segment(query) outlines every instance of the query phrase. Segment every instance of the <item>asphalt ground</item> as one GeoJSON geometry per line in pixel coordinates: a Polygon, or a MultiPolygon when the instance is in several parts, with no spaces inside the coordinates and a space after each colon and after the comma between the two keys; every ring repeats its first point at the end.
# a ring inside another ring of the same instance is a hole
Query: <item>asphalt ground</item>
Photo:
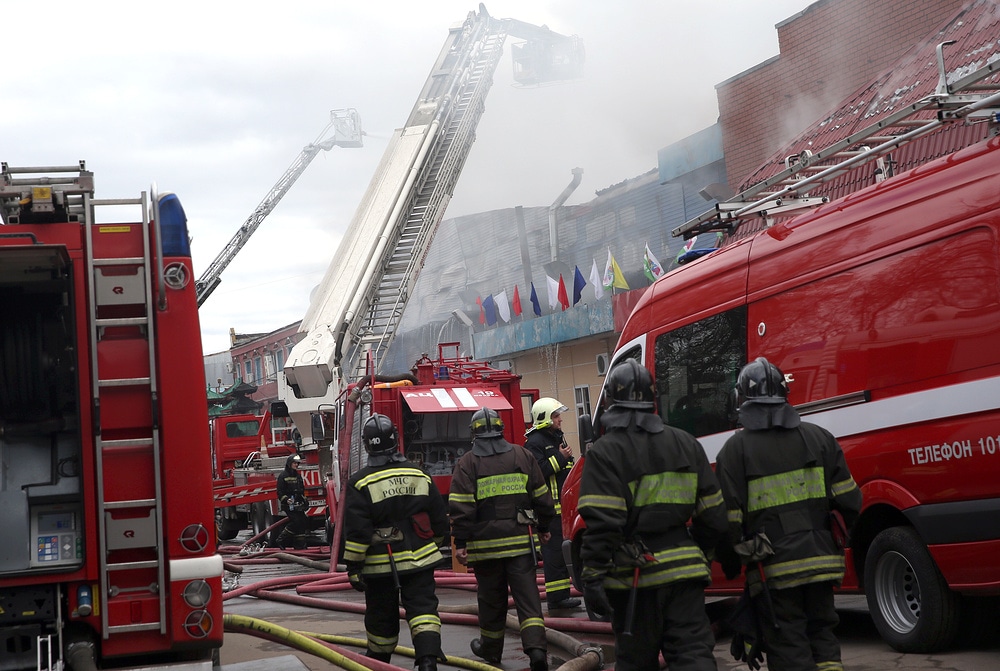
{"type": "MultiPolygon", "coordinates": [[[[994,671],[1000,668],[1000,630],[973,646],[934,654],[901,654],[882,642],[871,620],[863,597],[837,596],[841,624],[838,629],[845,669],[856,671],[994,671]]],[[[318,633],[363,640],[365,636],[363,617],[364,594],[348,589],[302,595],[317,600],[308,605],[244,595],[225,600],[224,613],[249,618],[297,632],[318,633]]],[[[227,632],[220,655],[223,671],[325,671],[338,665],[283,643],[246,634],[227,632]]],[[[605,669],[614,668],[615,644],[608,628],[589,621],[583,608],[545,614],[547,627],[563,634],[549,637],[549,667],[556,670],[583,648],[600,649],[605,669]]],[[[241,588],[276,578],[320,576],[324,572],[294,564],[244,564],[234,586],[241,588]]],[[[466,614],[467,623],[444,623],[442,627],[442,651],[450,658],[464,658],[483,663],[470,652],[469,642],[479,634],[473,618],[466,614]]],[[[446,579],[440,579],[437,591],[443,620],[451,611],[475,612],[476,597],[473,586],[445,585],[446,579]]],[[[508,628],[500,669],[518,671],[529,666],[516,631],[508,628]]],[[[724,627],[717,629],[716,660],[721,671],[746,669],[746,664],[734,660],[729,653],[730,637],[724,627]]],[[[724,616],[734,599],[713,599],[706,604],[713,619],[724,616]]],[[[413,660],[397,652],[391,663],[404,669],[413,669],[413,660]]],[[[276,599],[297,599],[295,587],[274,590],[276,599]]],[[[399,645],[410,647],[409,631],[402,621],[399,645]]],[[[362,647],[342,646],[354,652],[364,652],[362,647]]],[[[239,556],[230,556],[232,562],[242,561],[239,556]]],[[[440,669],[456,668],[441,663],[440,669]]]]}

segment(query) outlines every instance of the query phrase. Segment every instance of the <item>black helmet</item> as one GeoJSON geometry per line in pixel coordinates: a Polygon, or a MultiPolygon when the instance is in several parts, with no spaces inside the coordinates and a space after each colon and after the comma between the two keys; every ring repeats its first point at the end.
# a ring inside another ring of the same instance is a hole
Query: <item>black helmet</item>
{"type": "Polygon", "coordinates": [[[655,410],[655,395],[652,377],[648,370],[633,358],[628,358],[616,364],[609,373],[606,380],[606,390],[609,400],[609,405],[624,408],[650,411],[655,410]]]}
{"type": "Polygon", "coordinates": [[[738,407],[745,402],[764,404],[782,404],[787,402],[788,386],[782,371],[763,357],[759,358],[743,367],[739,374],[736,385],[737,401],[738,407]]]}
{"type": "Polygon", "coordinates": [[[362,431],[362,437],[366,451],[372,455],[390,453],[397,450],[398,444],[395,427],[392,422],[387,416],[380,414],[374,414],[365,421],[362,431]]]}
{"type": "Polygon", "coordinates": [[[471,420],[471,429],[474,437],[487,438],[499,437],[503,435],[504,424],[497,411],[487,407],[484,407],[474,413],[471,420]]]}

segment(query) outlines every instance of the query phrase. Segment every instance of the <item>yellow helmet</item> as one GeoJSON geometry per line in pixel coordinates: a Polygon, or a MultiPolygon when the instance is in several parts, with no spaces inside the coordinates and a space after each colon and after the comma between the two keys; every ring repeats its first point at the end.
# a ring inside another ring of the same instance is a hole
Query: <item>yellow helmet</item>
{"type": "Polygon", "coordinates": [[[542,397],[533,404],[531,409],[532,425],[532,430],[544,429],[553,426],[552,415],[564,413],[569,409],[557,400],[549,397],[542,397]]]}

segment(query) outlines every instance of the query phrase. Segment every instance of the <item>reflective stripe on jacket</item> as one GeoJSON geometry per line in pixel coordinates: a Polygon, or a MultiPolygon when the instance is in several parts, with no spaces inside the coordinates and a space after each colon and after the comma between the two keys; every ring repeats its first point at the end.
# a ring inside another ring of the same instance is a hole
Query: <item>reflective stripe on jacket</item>
{"type": "Polygon", "coordinates": [[[491,559],[508,558],[531,553],[528,527],[518,521],[518,510],[533,510],[538,520],[538,529],[533,529],[536,548],[539,529],[547,529],[555,514],[552,499],[539,467],[533,456],[522,447],[514,445],[512,450],[486,456],[479,455],[470,450],[459,459],[452,478],[448,502],[456,548],[467,548],[469,563],[491,559]]]}
{"type": "Polygon", "coordinates": [[[830,433],[817,425],[803,422],[796,428],[774,428],[757,431],[740,430],[727,441],[717,458],[717,471],[726,498],[729,542],[735,544],[761,531],[766,534],[775,554],[763,562],[765,578],[777,589],[824,581],[841,582],[845,571],[842,551],[837,546],[831,532],[829,516],[831,509],[840,510],[848,527],[856,520],[861,508],[862,496],[847,467],[842,449],[830,433]]]}

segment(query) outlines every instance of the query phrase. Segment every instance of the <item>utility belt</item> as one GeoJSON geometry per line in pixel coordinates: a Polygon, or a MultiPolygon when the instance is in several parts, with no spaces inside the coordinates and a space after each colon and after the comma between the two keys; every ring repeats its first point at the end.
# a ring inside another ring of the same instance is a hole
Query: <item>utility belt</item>
{"type": "Polygon", "coordinates": [[[431,539],[434,535],[430,520],[429,513],[421,512],[415,514],[406,520],[398,522],[391,526],[378,527],[374,529],[371,545],[386,544],[397,542],[404,540],[404,534],[402,530],[408,523],[418,538],[425,540],[431,539]]]}
{"type": "Polygon", "coordinates": [[[482,522],[512,520],[522,525],[538,526],[537,514],[533,509],[527,508],[518,508],[511,511],[505,510],[499,515],[494,507],[487,507],[478,509],[476,516],[477,521],[482,522]]]}
{"type": "Polygon", "coordinates": [[[759,531],[763,531],[772,542],[776,542],[780,539],[791,534],[819,530],[831,530],[830,513],[826,510],[821,510],[814,507],[810,507],[780,513],[759,527],[759,531]]]}
{"type": "Polygon", "coordinates": [[[632,534],[626,544],[632,542],[636,539],[642,539],[637,541],[648,550],[657,551],[671,547],[675,547],[689,542],[691,538],[686,526],[674,527],[661,532],[648,532],[641,534],[632,534]]]}

